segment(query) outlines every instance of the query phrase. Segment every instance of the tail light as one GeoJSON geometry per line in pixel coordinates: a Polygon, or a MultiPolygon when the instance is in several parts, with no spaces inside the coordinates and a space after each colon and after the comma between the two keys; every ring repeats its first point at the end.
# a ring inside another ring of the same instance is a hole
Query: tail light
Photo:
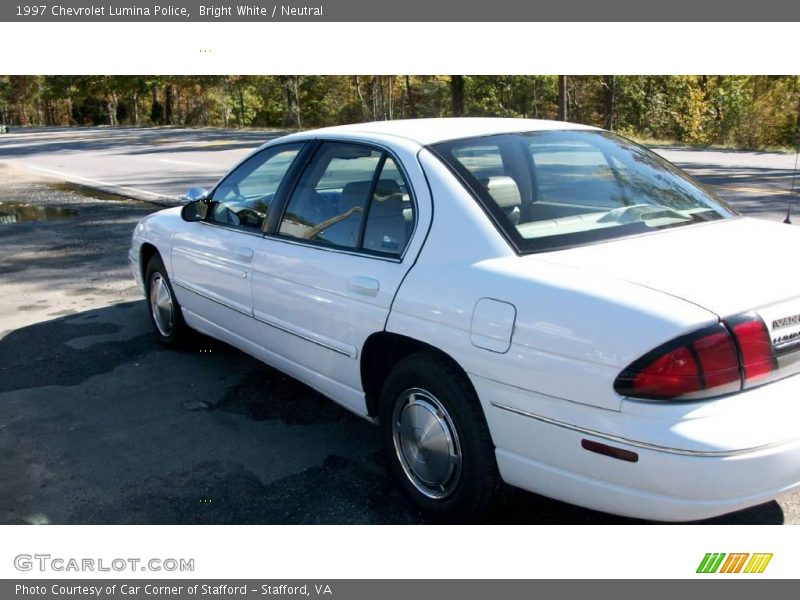
{"type": "Polygon", "coordinates": [[[775,360],[770,339],[764,324],[756,315],[745,315],[677,338],[655,349],[633,363],[620,374],[615,383],[615,389],[619,394],[630,397],[665,400],[675,399],[686,400],[707,398],[737,391],[766,379],[775,367],[775,360]]]}
{"type": "Polygon", "coordinates": [[[738,343],[746,388],[748,383],[754,383],[767,378],[776,367],[776,361],[770,337],[764,323],[758,317],[745,316],[730,320],[729,325],[738,343]]]}

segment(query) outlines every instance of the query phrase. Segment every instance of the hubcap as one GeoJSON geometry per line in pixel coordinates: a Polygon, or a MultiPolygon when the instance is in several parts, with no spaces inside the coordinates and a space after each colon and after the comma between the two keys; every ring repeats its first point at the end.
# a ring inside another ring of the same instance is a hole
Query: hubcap
{"type": "Polygon", "coordinates": [[[158,330],[163,337],[168,337],[172,334],[173,328],[173,309],[174,305],[170,289],[161,273],[155,272],[151,279],[150,288],[150,302],[151,310],[154,322],[158,330]]]}
{"type": "Polygon", "coordinates": [[[393,413],[393,438],[395,451],[406,476],[419,491],[429,498],[442,499],[453,493],[460,479],[462,458],[460,443],[457,431],[450,416],[442,404],[430,393],[422,389],[415,388],[404,391],[395,405],[393,413]]]}

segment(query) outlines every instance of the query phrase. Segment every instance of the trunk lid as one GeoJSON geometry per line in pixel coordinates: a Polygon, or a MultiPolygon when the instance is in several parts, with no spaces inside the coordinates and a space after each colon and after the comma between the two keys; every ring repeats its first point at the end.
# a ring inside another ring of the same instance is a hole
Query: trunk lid
{"type": "Polygon", "coordinates": [[[758,309],[772,333],[773,321],[778,321],[781,329],[800,324],[780,320],[800,315],[800,278],[792,266],[800,256],[800,229],[778,223],[746,218],[736,218],[728,220],[664,230],[645,235],[559,251],[532,255],[528,258],[602,274],[666,293],[693,303],[715,313],[721,318],[758,309]]]}

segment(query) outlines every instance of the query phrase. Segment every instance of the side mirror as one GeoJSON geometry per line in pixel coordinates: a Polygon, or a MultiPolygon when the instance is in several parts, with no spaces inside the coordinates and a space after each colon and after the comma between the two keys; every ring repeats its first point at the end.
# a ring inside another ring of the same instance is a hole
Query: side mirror
{"type": "Polygon", "coordinates": [[[209,202],[204,199],[193,201],[184,205],[181,211],[181,215],[182,219],[188,222],[196,222],[205,220],[208,212],[209,202]]]}
{"type": "Polygon", "coordinates": [[[210,193],[204,188],[194,187],[189,189],[183,197],[183,202],[189,203],[208,199],[210,193]]]}

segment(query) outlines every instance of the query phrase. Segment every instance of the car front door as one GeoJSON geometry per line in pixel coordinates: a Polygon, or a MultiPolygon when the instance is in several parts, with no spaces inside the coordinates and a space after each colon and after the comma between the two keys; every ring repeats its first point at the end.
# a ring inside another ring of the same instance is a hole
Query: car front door
{"type": "Polygon", "coordinates": [[[182,307],[191,313],[189,317],[199,329],[238,345],[245,341],[252,342],[252,279],[254,254],[269,218],[270,210],[293,163],[302,149],[303,144],[288,144],[268,148],[251,156],[224,178],[212,193],[205,220],[186,224],[173,238],[171,259],[175,292],[182,307]]]}
{"type": "MultiPolygon", "coordinates": [[[[397,289],[417,254],[424,234],[414,235],[428,227],[419,220],[420,195],[428,192],[418,168],[414,187],[398,157],[381,148],[356,143],[320,142],[294,186],[276,228],[261,241],[255,254],[253,282],[254,312],[260,343],[271,352],[275,365],[296,376],[356,412],[366,413],[360,374],[359,354],[369,334],[383,330],[397,289]]],[[[424,195],[425,205],[429,207],[429,197],[424,195]]]]}

